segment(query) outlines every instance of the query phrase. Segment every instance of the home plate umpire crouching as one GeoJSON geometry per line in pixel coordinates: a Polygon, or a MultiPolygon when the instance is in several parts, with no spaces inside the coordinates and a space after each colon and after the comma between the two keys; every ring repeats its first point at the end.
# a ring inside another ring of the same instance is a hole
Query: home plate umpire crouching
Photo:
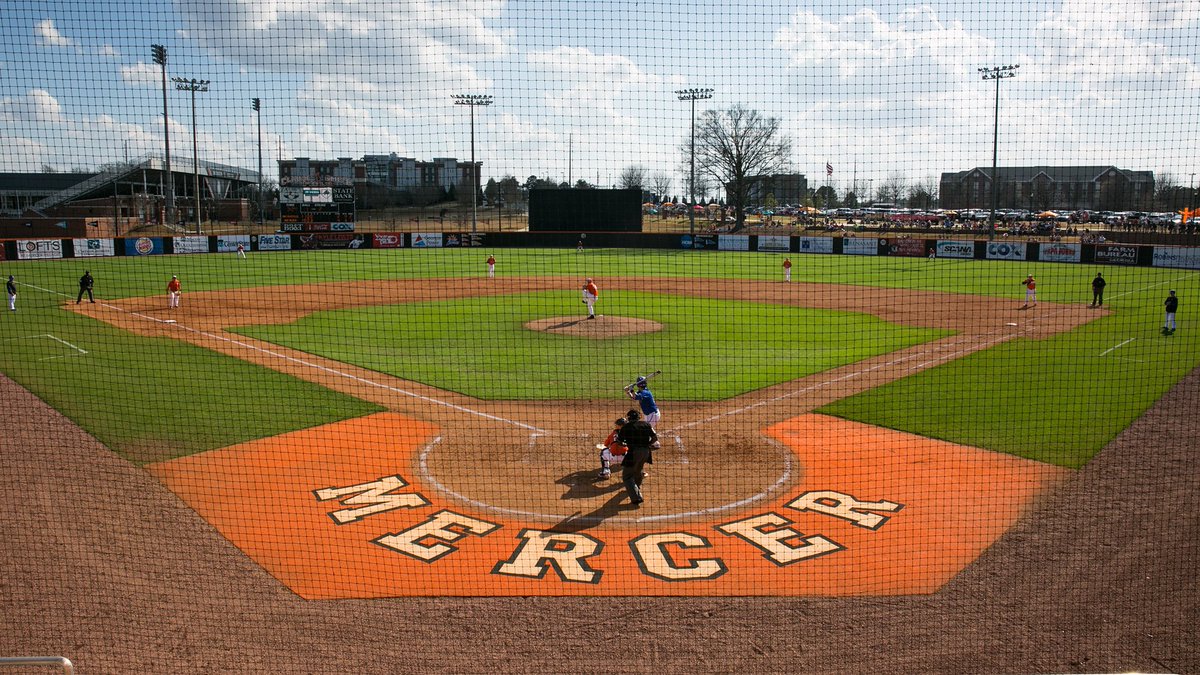
{"type": "Polygon", "coordinates": [[[616,440],[628,448],[622,463],[622,480],[633,506],[639,506],[644,500],[641,491],[645,465],[652,462],[652,445],[657,444],[657,436],[653,428],[643,420],[638,410],[630,410],[626,416],[627,423],[618,430],[616,440]]]}

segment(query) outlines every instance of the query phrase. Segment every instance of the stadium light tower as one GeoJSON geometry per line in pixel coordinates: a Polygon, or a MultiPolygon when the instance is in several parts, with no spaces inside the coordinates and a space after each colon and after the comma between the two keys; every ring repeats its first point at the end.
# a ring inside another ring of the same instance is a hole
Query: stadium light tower
{"type": "Polygon", "coordinates": [[[471,166],[472,228],[473,234],[477,229],[477,221],[478,183],[477,166],[475,162],[475,135],[474,112],[475,107],[492,105],[494,97],[490,95],[455,94],[451,96],[456,105],[467,105],[471,111],[471,166]]]}
{"type": "Polygon", "coordinates": [[[995,239],[995,215],[997,206],[998,190],[998,133],[999,85],[1001,80],[1015,77],[1015,72],[1019,65],[1003,65],[989,68],[977,68],[983,80],[995,80],[996,84],[995,89],[993,152],[991,203],[989,222],[989,239],[995,239]]]}
{"type": "Polygon", "coordinates": [[[263,196],[263,178],[262,155],[261,114],[261,99],[256,97],[251,99],[253,109],[257,114],[258,157],[258,197],[259,219],[260,228],[264,227],[263,196]]]}
{"type": "Polygon", "coordinates": [[[690,160],[691,170],[689,188],[690,192],[689,203],[689,231],[690,235],[695,235],[695,101],[712,98],[713,89],[709,88],[702,89],[685,89],[676,91],[679,101],[691,101],[691,127],[690,160]]]}
{"type": "Polygon", "coordinates": [[[207,92],[210,81],[176,77],[172,78],[177,90],[191,91],[192,125],[193,129],[193,160],[194,182],[194,198],[196,213],[196,233],[201,235],[201,222],[199,178],[198,165],[198,148],[196,118],[195,95],[196,91],[207,92]]]}
{"type": "Polygon", "coordinates": [[[171,168],[169,134],[169,128],[166,67],[167,61],[167,50],[165,46],[157,44],[152,44],[152,52],[154,63],[161,66],[163,106],[164,136],[164,174],[166,183],[164,193],[165,204],[164,219],[170,222],[174,222],[174,182],[171,168]]]}

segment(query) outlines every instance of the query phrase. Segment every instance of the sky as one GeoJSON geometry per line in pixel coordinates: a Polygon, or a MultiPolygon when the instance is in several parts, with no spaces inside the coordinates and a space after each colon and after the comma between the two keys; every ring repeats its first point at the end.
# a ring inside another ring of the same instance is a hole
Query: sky
{"type": "MultiPolygon", "coordinates": [[[[471,109],[453,104],[452,94],[491,94],[493,106],[474,108],[475,158],[483,163],[483,178],[532,175],[612,186],[629,165],[670,177],[675,194],[684,191],[691,106],[676,99],[676,89],[713,88],[712,99],[697,102],[696,114],[740,104],[779,119],[792,144],[791,166],[815,184],[867,192],[889,180],[935,187],[940,173],[991,165],[997,82],[982,80],[977,68],[1018,64],[1015,77],[999,82],[998,148],[1000,165],[1116,165],[1188,186],[1200,171],[1200,3],[1196,0],[1022,0],[903,2],[848,2],[573,0],[111,0],[107,2],[9,0],[0,16],[0,171],[71,170],[163,152],[161,71],[152,61],[151,44],[168,47],[168,77],[208,79],[209,91],[195,94],[199,158],[256,169],[259,155],[257,119],[249,99],[261,98],[262,153],[266,175],[273,177],[278,156],[321,159],[392,153],[422,160],[471,157],[471,109]]],[[[169,131],[173,161],[192,160],[192,98],[168,82],[169,131]]]]}

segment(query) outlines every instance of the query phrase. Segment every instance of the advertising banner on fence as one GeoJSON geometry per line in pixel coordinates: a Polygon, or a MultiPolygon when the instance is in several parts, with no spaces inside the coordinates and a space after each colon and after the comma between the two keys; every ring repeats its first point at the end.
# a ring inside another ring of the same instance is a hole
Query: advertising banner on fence
{"type": "Polygon", "coordinates": [[[939,258],[951,258],[968,259],[974,257],[974,249],[975,245],[974,241],[938,240],[936,246],[936,256],[939,258]]]}
{"type": "Polygon", "coordinates": [[[414,248],[438,248],[442,246],[442,233],[413,233],[411,246],[414,248]]]}
{"type": "Polygon", "coordinates": [[[1080,262],[1082,245],[1074,243],[1052,243],[1041,245],[1039,252],[1039,259],[1042,261],[1053,262],[1080,262]]]}
{"type": "Polygon", "coordinates": [[[799,253],[825,254],[829,254],[833,253],[833,237],[801,237],[798,242],[799,253]]]}
{"type": "Polygon", "coordinates": [[[17,251],[18,259],[22,260],[41,259],[54,259],[63,257],[62,243],[61,240],[17,240],[17,251]]]}
{"type": "Polygon", "coordinates": [[[872,238],[861,238],[847,237],[843,239],[843,253],[847,255],[878,255],[879,247],[879,240],[872,238]]]}
{"type": "Polygon", "coordinates": [[[177,254],[183,254],[208,253],[208,236],[181,236],[173,238],[173,252],[177,254]]]}
{"type": "Polygon", "coordinates": [[[231,253],[236,252],[239,243],[247,250],[251,248],[250,235],[221,235],[217,237],[217,251],[221,253],[231,253]]]}
{"type": "Polygon", "coordinates": [[[443,241],[442,243],[443,247],[459,247],[461,243],[459,235],[453,233],[443,234],[443,241]]]}
{"type": "Polygon", "coordinates": [[[337,233],[312,233],[298,236],[299,248],[304,249],[355,249],[363,247],[365,243],[365,235],[361,234],[337,233]]]}
{"type": "Polygon", "coordinates": [[[986,250],[986,259],[1012,260],[1026,260],[1026,242],[988,242],[986,250]]]}
{"type": "Polygon", "coordinates": [[[1097,244],[1095,250],[1095,255],[1094,259],[1096,263],[1116,264],[1125,265],[1137,265],[1138,250],[1138,246],[1115,244],[1097,244]]]}
{"type": "Polygon", "coordinates": [[[330,225],[330,230],[336,232],[353,232],[355,229],[355,223],[351,222],[332,222],[330,225]]]}
{"type": "Polygon", "coordinates": [[[706,235],[682,235],[681,240],[681,247],[685,249],[693,249],[717,248],[717,240],[716,236],[706,235]]]}
{"type": "Polygon", "coordinates": [[[891,238],[887,240],[888,250],[888,255],[892,256],[907,257],[925,257],[925,242],[923,239],[903,238],[891,238]]]}
{"type": "Polygon", "coordinates": [[[790,237],[783,235],[759,235],[757,250],[763,252],[790,252],[790,237]]]}
{"type": "Polygon", "coordinates": [[[749,242],[750,240],[748,235],[718,235],[718,249],[729,251],[749,251],[749,242]]]}
{"type": "Polygon", "coordinates": [[[404,243],[404,237],[403,233],[376,233],[372,235],[372,248],[402,248],[404,243]]]}
{"type": "Polygon", "coordinates": [[[292,246],[292,236],[285,234],[266,234],[257,236],[257,246],[259,251],[272,251],[291,250],[292,246]]]}
{"type": "Polygon", "coordinates": [[[134,239],[124,239],[126,256],[149,255],[156,255],[163,254],[164,250],[163,241],[162,237],[142,237],[134,239]]]}
{"type": "Polygon", "coordinates": [[[1165,267],[1195,269],[1200,269],[1200,248],[1174,247],[1155,246],[1153,252],[1153,267],[1165,267]]]}
{"type": "Polygon", "coordinates": [[[106,257],[115,255],[115,247],[112,239],[73,239],[74,257],[106,257]]]}

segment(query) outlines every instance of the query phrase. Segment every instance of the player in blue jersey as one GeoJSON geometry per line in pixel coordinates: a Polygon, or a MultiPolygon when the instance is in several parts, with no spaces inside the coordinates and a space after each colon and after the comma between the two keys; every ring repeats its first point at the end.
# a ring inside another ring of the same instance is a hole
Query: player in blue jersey
{"type": "Polygon", "coordinates": [[[648,384],[645,377],[639,377],[635,384],[635,388],[630,388],[625,391],[631,399],[637,402],[640,407],[644,419],[652,428],[656,428],[661,416],[658,406],[652,393],[648,388],[648,384]]]}

